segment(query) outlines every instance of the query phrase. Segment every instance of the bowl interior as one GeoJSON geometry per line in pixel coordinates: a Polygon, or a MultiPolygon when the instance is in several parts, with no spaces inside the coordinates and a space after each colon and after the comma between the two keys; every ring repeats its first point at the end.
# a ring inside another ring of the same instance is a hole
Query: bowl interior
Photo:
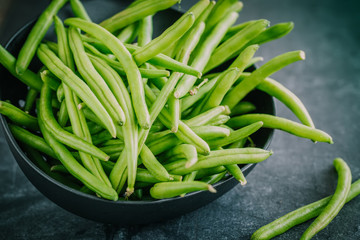
{"type": "MultiPolygon", "coordinates": [[[[113,202],[101,199],[97,197],[83,193],[68,187],[56,181],[41,171],[26,155],[12,136],[4,117],[0,115],[0,122],[10,147],[19,165],[29,180],[46,196],[55,203],[71,212],[83,217],[102,222],[122,224],[131,224],[148,223],[172,218],[196,209],[216,199],[236,185],[237,181],[232,177],[221,181],[213,186],[218,190],[216,194],[204,192],[197,192],[189,194],[182,198],[179,197],[170,199],[146,201],[123,201],[113,202]],[[118,216],[128,216],[124,218],[118,216]]],[[[0,96],[2,100],[9,100],[14,104],[22,107],[28,88],[18,80],[11,75],[6,69],[0,66],[0,96]]],[[[89,1],[84,3],[94,21],[98,22],[101,20],[126,7],[128,2],[117,1],[89,1]],[[101,11],[96,11],[96,9],[101,9],[101,11]]],[[[275,114],[274,100],[268,95],[260,91],[253,91],[245,99],[255,104],[259,113],[275,114]]],[[[154,36],[158,35],[176,20],[182,14],[174,10],[170,9],[156,14],[154,18],[154,36]]],[[[8,43],[5,47],[16,57],[31,28],[33,22],[26,25],[17,32],[8,43]]],[[[267,148],[270,143],[273,131],[270,129],[262,129],[252,136],[257,147],[267,148]]],[[[59,14],[62,18],[71,17],[70,11],[68,5],[59,14]]],[[[254,168],[255,164],[249,164],[241,167],[245,175],[246,175],[254,168]]],[[[55,40],[55,34],[51,28],[45,38],[51,40],[55,40]]],[[[40,66],[39,61],[35,60],[29,68],[36,71],[40,66]]]]}

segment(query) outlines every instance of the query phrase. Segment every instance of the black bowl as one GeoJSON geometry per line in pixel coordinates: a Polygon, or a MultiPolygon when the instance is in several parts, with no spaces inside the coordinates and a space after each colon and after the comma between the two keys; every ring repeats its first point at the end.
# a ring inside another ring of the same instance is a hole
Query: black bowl
{"type": "MultiPolygon", "coordinates": [[[[214,184],[217,193],[211,193],[204,191],[187,194],[185,197],[177,197],[169,199],[146,201],[119,201],[115,202],[106,200],[80,192],[58,182],[47,175],[41,170],[29,159],[11,134],[6,119],[0,115],[0,124],[4,132],[6,139],[17,162],[25,175],[36,188],[49,199],[61,207],[79,216],[100,222],[106,223],[123,224],[145,224],[164,220],[176,217],[199,208],[209,203],[218,198],[238,184],[238,181],[231,177],[214,184]]],[[[11,75],[7,70],[0,66],[1,90],[1,99],[9,100],[14,104],[21,105],[26,95],[27,87],[11,75]]],[[[260,91],[253,91],[245,98],[257,106],[257,112],[275,115],[274,101],[272,97],[260,91]]],[[[11,39],[6,46],[7,50],[17,57],[18,52],[31,28],[31,22],[18,31],[11,39]]],[[[157,14],[154,23],[156,24],[155,31],[155,35],[160,32],[170,24],[174,20],[179,17],[180,13],[171,9],[157,14]]],[[[264,148],[268,147],[272,138],[273,130],[267,129],[262,129],[252,136],[256,146],[264,148]]],[[[113,1],[111,5],[102,4],[102,1],[90,1],[91,5],[89,11],[93,8],[101,6],[102,11],[97,14],[96,18],[103,19],[110,15],[104,8],[111,7],[121,1],[113,1]]],[[[248,164],[241,167],[245,177],[254,168],[256,164],[248,164]]],[[[38,65],[35,61],[32,69],[37,69],[38,65]]],[[[54,36],[50,33],[47,38],[52,39],[54,36]]],[[[62,15],[66,14],[66,8],[62,11],[62,15]]],[[[109,9],[110,12],[115,10],[109,9]]]]}

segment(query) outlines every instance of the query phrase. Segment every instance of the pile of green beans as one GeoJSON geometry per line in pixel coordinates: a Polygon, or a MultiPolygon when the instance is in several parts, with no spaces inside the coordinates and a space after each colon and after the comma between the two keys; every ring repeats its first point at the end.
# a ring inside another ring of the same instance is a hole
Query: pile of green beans
{"type": "Polygon", "coordinates": [[[250,136],[263,127],[280,129],[295,135],[315,141],[332,143],[331,137],[323,131],[316,129],[306,108],[294,94],[269,76],[288,65],[305,58],[304,51],[292,51],[275,57],[253,72],[248,72],[247,68],[262,58],[254,56],[261,44],[282,37],[291,31],[293,23],[281,23],[269,28],[269,21],[262,19],[234,25],[243,6],[238,0],[221,0],[217,1],[200,0],[159,36],[153,39],[153,15],[176,4],[179,0],[137,0],[122,11],[98,24],[94,23],[80,0],[53,0],[37,20],[20,52],[17,59],[0,46],[0,63],[13,75],[29,87],[23,109],[0,100],[0,113],[7,116],[14,137],[37,166],[55,179],[86,193],[110,200],[137,199],[141,196],[153,199],[171,198],[192,192],[205,190],[215,193],[217,188],[211,185],[233,175],[243,186],[247,182],[240,168],[243,164],[258,163],[268,158],[273,153],[255,146],[250,136]],[[283,102],[298,118],[300,123],[269,115],[258,113],[255,105],[242,99],[255,89],[263,91],[283,102]],[[70,4],[74,17],[62,20],[55,15],[66,4],[70,4]],[[56,43],[43,39],[53,21],[55,25],[56,43]],[[38,73],[28,68],[36,53],[43,66],[38,73]],[[222,65],[226,70],[217,72],[215,67],[222,65]],[[231,64],[227,66],[222,63],[230,60],[231,64]]]}

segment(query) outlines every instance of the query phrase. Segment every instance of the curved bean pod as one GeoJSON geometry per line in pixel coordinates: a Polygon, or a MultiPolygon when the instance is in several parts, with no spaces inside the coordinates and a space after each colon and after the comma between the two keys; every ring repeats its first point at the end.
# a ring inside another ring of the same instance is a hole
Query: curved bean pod
{"type": "Polygon", "coordinates": [[[88,14],[86,10],[80,0],[70,0],[71,8],[75,16],[91,22],[91,19],[88,14]]]}
{"type": "Polygon", "coordinates": [[[262,121],[264,123],[263,128],[272,128],[281,130],[297,136],[310,139],[314,141],[325,142],[332,144],[333,142],[332,138],[327,133],[317,129],[312,128],[296,122],[287,119],[266,114],[248,114],[236,117],[230,119],[227,123],[230,127],[235,128],[241,127],[258,121],[262,121]]]}
{"type": "Polygon", "coordinates": [[[170,182],[156,183],[150,190],[150,194],[153,198],[158,199],[169,198],[181,195],[182,194],[196,191],[207,190],[213,193],[216,193],[216,190],[210,185],[202,182],[196,181],[191,181],[187,182],[170,182]]]}
{"type": "Polygon", "coordinates": [[[25,112],[11,104],[4,101],[0,101],[0,113],[6,116],[12,121],[16,124],[27,127],[28,128],[34,131],[40,130],[39,129],[38,122],[37,118],[34,117],[25,112]]]}
{"type": "Polygon", "coordinates": [[[339,212],[345,203],[350,190],[352,177],[351,175],[351,171],[349,167],[344,160],[340,158],[336,158],[333,163],[336,170],[338,174],[338,181],[337,186],[335,192],[326,206],[321,213],[307,229],[303,234],[299,240],[306,240],[310,239],[317,233],[326,227],[333,219],[339,212]]]}

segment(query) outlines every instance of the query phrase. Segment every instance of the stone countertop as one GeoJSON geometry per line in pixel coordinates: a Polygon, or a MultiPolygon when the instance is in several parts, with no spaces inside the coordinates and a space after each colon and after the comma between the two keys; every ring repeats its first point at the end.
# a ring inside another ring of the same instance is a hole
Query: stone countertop
{"type": "MultiPolygon", "coordinates": [[[[333,137],[335,144],[314,143],[279,131],[275,132],[271,146],[274,153],[270,158],[256,167],[247,178],[248,184],[244,187],[239,185],[217,200],[198,210],[169,221],[143,226],[123,227],[101,224],[75,216],[52,203],[35,189],[22,173],[10,152],[2,132],[0,136],[0,239],[186,239],[249,239],[252,233],[260,227],[297,208],[332,194],[336,186],[337,178],[332,162],[335,157],[342,157],[350,166],[354,180],[360,179],[360,128],[358,122],[360,118],[360,18],[359,14],[360,4],[356,1],[347,1],[342,4],[338,1],[331,0],[305,1],[295,0],[291,1],[283,0],[244,0],[244,9],[240,14],[239,21],[263,18],[270,20],[272,24],[280,22],[291,21],[295,22],[295,28],[289,35],[279,40],[266,44],[260,48],[256,55],[263,56],[266,61],[283,52],[300,49],[306,51],[307,61],[295,63],[272,76],[295,93],[304,103],[318,128],[326,131],[333,137]]],[[[33,0],[2,0],[0,15],[0,41],[3,45],[20,27],[37,16],[45,7],[43,1],[33,0]]],[[[315,239],[360,239],[360,196],[345,206],[331,224],[313,238],[315,239]]],[[[307,222],[292,229],[275,239],[298,239],[311,222],[307,222]]],[[[280,103],[276,101],[277,115],[295,120],[291,112],[280,103]]],[[[194,2],[190,0],[182,0],[183,9],[187,9],[194,2]]],[[[85,5],[92,0],[84,1],[85,5]]]]}

